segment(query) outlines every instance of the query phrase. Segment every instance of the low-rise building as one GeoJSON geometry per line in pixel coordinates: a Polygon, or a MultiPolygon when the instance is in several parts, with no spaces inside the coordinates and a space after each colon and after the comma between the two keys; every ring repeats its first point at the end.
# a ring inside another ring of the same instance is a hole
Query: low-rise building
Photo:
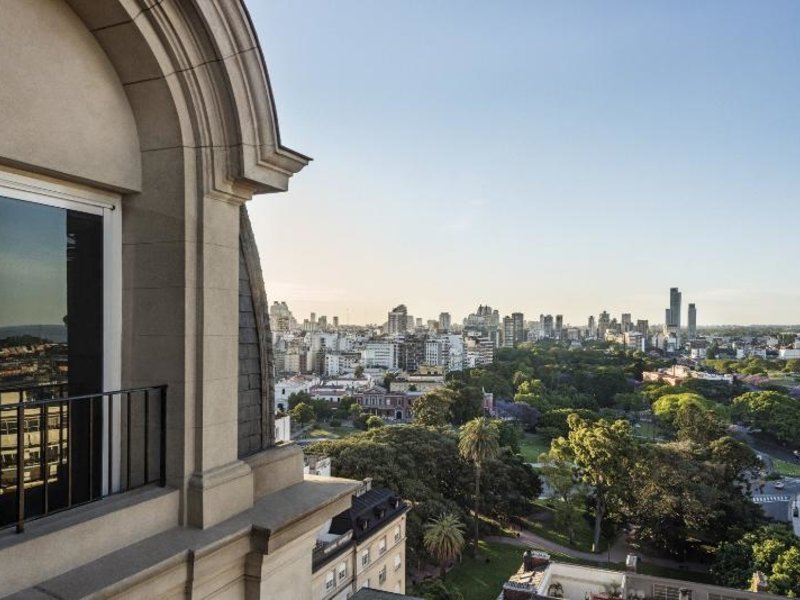
{"type": "Polygon", "coordinates": [[[405,542],[407,505],[388,489],[370,489],[357,496],[353,496],[351,507],[333,518],[329,526],[319,533],[312,557],[312,599],[317,600],[344,600],[358,590],[366,588],[399,594],[405,593],[405,542]]]}
{"type": "Polygon", "coordinates": [[[629,555],[626,564],[628,570],[624,572],[550,561],[549,554],[529,550],[524,553],[522,567],[504,584],[498,600],[519,600],[561,598],[571,600],[651,599],[656,600],[769,600],[783,598],[763,591],[754,592],[701,583],[647,575],[638,573],[638,556],[629,555]]]}

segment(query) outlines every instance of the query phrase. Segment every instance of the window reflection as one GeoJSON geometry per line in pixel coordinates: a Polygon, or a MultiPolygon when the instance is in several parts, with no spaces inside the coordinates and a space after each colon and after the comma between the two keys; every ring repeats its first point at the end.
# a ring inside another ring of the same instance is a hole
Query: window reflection
{"type": "MultiPolygon", "coordinates": [[[[103,292],[102,217],[71,210],[0,197],[0,403],[4,406],[44,398],[64,397],[99,392],[102,386],[103,292]]],[[[101,416],[99,409],[92,413],[88,404],[82,403],[69,408],[66,404],[25,408],[21,423],[16,410],[0,410],[0,526],[13,522],[16,508],[15,500],[18,472],[18,435],[23,435],[24,484],[26,488],[26,514],[35,515],[48,502],[49,511],[90,498],[89,465],[96,469],[102,459],[98,439],[90,440],[89,427],[99,427],[101,416]],[[72,423],[73,449],[67,446],[69,419],[72,423]],[[68,468],[72,470],[71,499],[66,481],[68,468]],[[48,498],[42,497],[45,479],[48,484],[48,498]]]]}

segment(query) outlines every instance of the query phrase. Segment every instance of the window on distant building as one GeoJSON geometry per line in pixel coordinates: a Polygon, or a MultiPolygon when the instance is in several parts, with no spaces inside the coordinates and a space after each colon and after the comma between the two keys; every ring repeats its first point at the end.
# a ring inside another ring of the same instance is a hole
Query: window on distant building
{"type": "Polygon", "coordinates": [[[369,565],[370,561],[370,554],[368,549],[362,552],[361,557],[361,562],[362,566],[365,566],[369,565]]]}
{"type": "Polygon", "coordinates": [[[396,554],[394,558],[394,569],[397,570],[401,567],[401,563],[402,563],[400,554],[396,554]]]}
{"type": "Polygon", "coordinates": [[[399,542],[401,538],[401,528],[399,525],[395,527],[394,532],[394,538],[395,542],[399,542]]]}
{"type": "Polygon", "coordinates": [[[338,579],[340,582],[347,578],[347,563],[345,562],[341,562],[338,567],[338,579]]]}
{"type": "Polygon", "coordinates": [[[331,571],[326,574],[325,581],[325,587],[326,591],[330,590],[336,585],[335,580],[335,575],[334,571],[331,571]]]}
{"type": "Polygon", "coordinates": [[[379,545],[379,555],[383,555],[386,551],[387,547],[387,543],[386,536],[385,536],[380,540],[379,545]]]}
{"type": "Polygon", "coordinates": [[[387,577],[387,573],[386,566],[384,566],[379,572],[379,584],[381,584],[385,583],[387,577]]]}

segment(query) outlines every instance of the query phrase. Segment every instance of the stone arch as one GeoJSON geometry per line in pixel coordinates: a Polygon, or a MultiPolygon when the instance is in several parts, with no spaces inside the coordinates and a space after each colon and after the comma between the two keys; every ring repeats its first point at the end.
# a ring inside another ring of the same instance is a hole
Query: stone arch
{"type": "MultiPolygon", "coordinates": [[[[267,72],[254,29],[242,0],[47,0],[68,3],[94,36],[116,71],[134,115],[141,153],[141,186],[123,196],[122,243],[123,278],[122,383],[125,388],[164,382],[169,386],[167,482],[186,492],[183,519],[205,526],[210,522],[202,498],[212,490],[237,479],[243,487],[250,468],[236,459],[236,368],[230,361],[238,346],[235,331],[238,282],[240,207],[255,194],[285,191],[290,178],[311,160],[282,146],[267,72]]],[[[231,514],[246,507],[244,496],[231,493],[236,500],[227,507],[231,514]]]]}

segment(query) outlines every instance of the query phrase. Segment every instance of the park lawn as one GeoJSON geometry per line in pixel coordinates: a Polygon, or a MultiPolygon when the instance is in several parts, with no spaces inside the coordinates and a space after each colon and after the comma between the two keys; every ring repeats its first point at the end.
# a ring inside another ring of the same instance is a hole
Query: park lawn
{"type": "Polygon", "coordinates": [[[772,459],[774,469],[781,475],[784,476],[800,477],[800,463],[794,463],[775,458],[772,459]]]}
{"type": "Polygon", "coordinates": [[[466,552],[461,563],[456,566],[448,573],[445,581],[459,589],[465,600],[495,600],[498,596],[504,583],[518,570],[521,565],[524,548],[514,545],[498,543],[489,543],[482,541],[479,544],[479,557],[474,559],[466,552]]]}
{"type": "MultiPolygon", "coordinates": [[[[550,518],[545,520],[523,519],[527,529],[540,536],[565,547],[585,552],[592,552],[593,532],[591,527],[582,516],[575,528],[575,543],[570,544],[568,534],[556,528],[553,521],[554,509],[548,506],[546,501],[538,500],[534,502],[538,510],[545,511],[550,514],[550,518]]],[[[600,543],[601,552],[605,551],[608,543],[601,538],[600,543]]]]}
{"type": "Polygon", "coordinates": [[[526,462],[537,463],[540,454],[548,452],[550,448],[550,440],[538,434],[525,433],[520,443],[520,452],[526,462]]]}
{"type": "Polygon", "coordinates": [[[334,427],[326,424],[319,424],[304,434],[303,437],[308,438],[336,438],[347,437],[361,431],[353,427],[343,426],[334,427]]]}

